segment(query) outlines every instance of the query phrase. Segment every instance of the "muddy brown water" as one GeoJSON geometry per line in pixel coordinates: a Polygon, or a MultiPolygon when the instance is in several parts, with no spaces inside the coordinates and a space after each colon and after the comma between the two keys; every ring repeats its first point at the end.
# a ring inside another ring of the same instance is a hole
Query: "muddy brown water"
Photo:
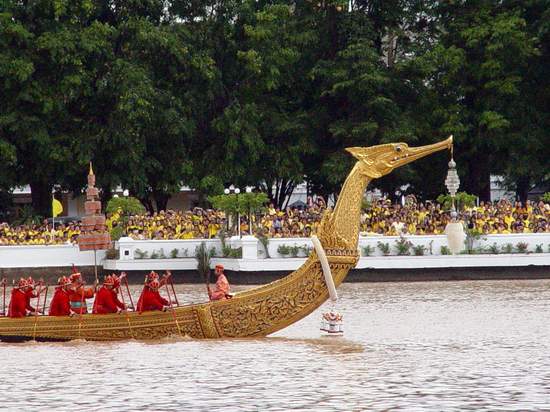
{"type": "MultiPolygon", "coordinates": [[[[550,410],[550,280],[512,281],[415,282],[411,283],[348,283],[339,288],[341,299],[337,307],[344,315],[344,337],[326,337],[319,330],[320,316],[325,307],[277,334],[261,339],[199,341],[177,338],[154,342],[93,343],[89,342],[0,344],[0,410],[17,411],[79,410],[154,411],[241,411],[313,410],[318,411],[390,410],[475,410],[550,410]]],[[[178,296],[181,302],[198,302],[205,299],[204,287],[199,285],[178,285],[178,296]]],[[[132,287],[137,298],[140,289],[132,287]]]]}

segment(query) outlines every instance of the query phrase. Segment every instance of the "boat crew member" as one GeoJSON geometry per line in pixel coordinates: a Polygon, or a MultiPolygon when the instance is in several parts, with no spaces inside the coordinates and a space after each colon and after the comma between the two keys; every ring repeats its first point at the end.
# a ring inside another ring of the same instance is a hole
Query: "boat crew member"
{"type": "Polygon", "coordinates": [[[153,271],[152,271],[146,276],[145,280],[145,284],[146,284],[152,280],[155,279],[159,280],[160,286],[161,289],[167,282],[171,275],[171,271],[166,271],[164,275],[160,278],[158,273],[153,271]]]}
{"type": "Polygon", "coordinates": [[[215,300],[222,300],[227,299],[233,297],[230,293],[230,286],[228,281],[224,273],[224,266],[218,263],[215,267],[215,275],[217,276],[217,280],[215,285],[215,289],[213,291],[208,285],[208,292],[210,300],[214,301],[215,300]]]}
{"type": "Polygon", "coordinates": [[[58,286],[56,286],[54,295],[50,304],[49,311],[49,316],[67,316],[71,314],[71,309],[68,290],[70,286],[70,280],[65,276],[61,276],[63,277],[58,278],[58,286]]]}
{"type": "Polygon", "coordinates": [[[154,274],[157,276],[148,276],[147,280],[137,304],[137,311],[139,312],[159,310],[167,310],[169,303],[169,301],[165,299],[160,295],[159,290],[161,284],[158,278],[158,275],[154,274]]]}
{"type": "Polygon", "coordinates": [[[69,279],[71,283],[68,289],[71,311],[75,314],[87,314],[87,308],[86,299],[92,298],[95,293],[95,288],[88,288],[84,287],[84,282],[83,282],[81,273],[77,272],[70,275],[69,279]]]}
{"type": "Polygon", "coordinates": [[[39,295],[35,292],[35,283],[33,278],[29,276],[27,279],[27,288],[25,293],[26,297],[26,302],[27,306],[31,306],[31,298],[35,298],[39,295]]]}
{"type": "Polygon", "coordinates": [[[27,293],[29,289],[29,284],[27,279],[21,278],[16,286],[12,290],[10,303],[8,311],[8,317],[15,318],[20,318],[35,313],[35,308],[30,305],[30,300],[27,300],[27,293]]]}
{"type": "Polygon", "coordinates": [[[126,309],[125,305],[118,300],[118,289],[120,285],[120,279],[114,274],[105,277],[102,287],[98,291],[95,299],[92,313],[97,314],[101,314],[118,313],[126,309]]]}

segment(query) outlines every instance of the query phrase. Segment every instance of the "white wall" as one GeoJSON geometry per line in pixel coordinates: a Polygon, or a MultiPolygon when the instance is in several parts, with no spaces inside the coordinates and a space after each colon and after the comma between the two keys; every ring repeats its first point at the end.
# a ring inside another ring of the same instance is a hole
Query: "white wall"
{"type": "MultiPolygon", "coordinates": [[[[542,254],[461,255],[451,256],[437,255],[421,256],[377,256],[361,257],[356,267],[358,269],[405,269],[440,268],[450,268],[501,267],[550,266],[550,253],[542,254]]],[[[305,262],[306,258],[283,258],[261,259],[256,260],[244,259],[212,258],[211,269],[218,263],[224,264],[225,270],[249,272],[290,272],[297,269],[305,262]]],[[[106,260],[103,267],[108,270],[132,271],[167,270],[196,270],[198,264],[194,258],[186,258],[182,259],[149,259],[124,261],[120,260],[106,260]]]]}
{"type": "Polygon", "coordinates": [[[219,239],[196,239],[174,240],[135,240],[126,237],[119,239],[118,244],[121,260],[130,260],[139,259],[139,252],[146,252],[149,258],[155,251],[158,255],[162,251],[167,258],[171,256],[172,250],[177,249],[179,258],[188,257],[194,257],[196,248],[204,241],[208,249],[214,248],[217,254],[221,254],[221,243],[219,239]]]}
{"type": "MultiPolygon", "coordinates": [[[[68,245],[28,246],[0,246],[0,268],[50,267],[69,267],[73,264],[77,266],[94,266],[94,251],[80,252],[78,246],[68,245]]],[[[105,257],[105,251],[97,251],[97,263],[101,264],[105,257]]]]}
{"type": "MultiPolygon", "coordinates": [[[[550,233],[542,234],[525,234],[491,235],[485,236],[477,241],[475,246],[487,247],[495,243],[500,247],[509,243],[515,247],[519,242],[528,243],[530,252],[534,251],[537,244],[543,244],[544,254],[484,255],[456,256],[452,258],[440,255],[441,246],[447,245],[446,236],[410,236],[406,237],[415,245],[423,245],[427,248],[432,247],[432,254],[426,253],[426,256],[395,256],[395,243],[400,237],[377,236],[359,237],[359,250],[369,245],[374,249],[371,256],[361,258],[358,267],[369,267],[376,262],[377,267],[386,267],[395,263],[400,267],[416,267],[430,267],[432,261],[437,265],[460,265],[463,261],[467,265],[507,266],[516,264],[525,265],[550,265],[550,233]],[[392,249],[392,256],[383,256],[377,245],[378,242],[389,243],[392,249]]],[[[197,266],[194,257],[196,247],[205,242],[208,248],[214,247],[220,256],[222,243],[217,239],[163,240],[147,240],[137,241],[127,238],[123,238],[118,242],[121,254],[121,260],[105,262],[106,268],[111,269],[120,268],[125,270],[142,269],[141,267],[192,270],[197,266]],[[166,259],[136,259],[136,249],[147,251],[149,258],[154,251],[158,253],[163,249],[166,259]],[[179,249],[178,259],[170,259],[170,254],[173,249],[179,249]],[[181,251],[188,250],[187,257],[181,251]],[[128,250],[128,256],[123,252],[128,250]]],[[[0,268],[72,266],[73,262],[77,266],[91,266],[94,262],[94,255],[92,251],[80,252],[77,246],[69,245],[53,245],[49,246],[0,246],[0,268]]],[[[287,270],[296,268],[303,262],[304,258],[283,257],[276,251],[280,245],[293,246],[312,246],[309,238],[270,239],[268,247],[271,258],[266,260],[261,243],[248,239],[242,244],[251,250],[243,251],[244,259],[213,258],[212,263],[221,262],[235,266],[238,270],[287,270]]],[[[105,251],[97,251],[97,261],[100,265],[104,259],[105,251]]],[[[234,247],[240,247],[240,240],[232,239],[227,242],[234,247]]]]}
{"type": "MultiPolygon", "coordinates": [[[[534,252],[537,244],[542,244],[544,252],[549,252],[548,248],[550,244],[550,233],[532,233],[530,234],[510,234],[484,235],[474,242],[474,247],[482,247],[486,248],[496,243],[500,249],[507,244],[511,244],[515,247],[519,242],[528,243],[528,251],[534,252]]],[[[422,245],[429,250],[431,245],[432,255],[441,255],[441,246],[448,246],[446,235],[413,235],[404,237],[415,245],[422,245]]],[[[371,256],[382,256],[383,254],[377,246],[378,242],[389,243],[391,250],[391,254],[395,256],[395,242],[399,240],[399,236],[370,236],[364,237],[360,236],[359,241],[360,250],[368,245],[375,249],[371,256]]],[[[427,252],[424,254],[431,254],[427,252]]]]}

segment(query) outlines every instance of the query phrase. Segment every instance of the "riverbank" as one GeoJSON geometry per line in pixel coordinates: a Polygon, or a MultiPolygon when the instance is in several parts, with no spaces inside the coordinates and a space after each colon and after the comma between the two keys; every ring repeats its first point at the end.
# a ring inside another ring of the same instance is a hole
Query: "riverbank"
{"type": "MultiPolygon", "coordinates": [[[[105,251],[98,251],[95,257],[93,252],[80,252],[77,246],[69,245],[39,246],[0,246],[0,278],[7,278],[9,282],[22,276],[32,276],[54,283],[59,276],[70,273],[71,264],[75,264],[91,283],[94,278],[94,258],[97,263],[99,276],[111,272],[127,271],[131,283],[142,284],[144,274],[152,270],[158,271],[171,270],[177,283],[202,283],[203,279],[196,272],[195,250],[202,242],[218,256],[211,259],[211,267],[217,264],[223,264],[233,284],[262,284],[281,278],[301,266],[312,247],[310,238],[270,239],[266,247],[255,237],[245,236],[241,238],[232,238],[225,244],[237,252],[235,258],[221,257],[223,250],[220,239],[208,239],[137,241],[127,238],[121,239],[117,244],[116,258],[107,260],[105,251]]],[[[409,236],[405,239],[410,243],[408,250],[398,249],[404,239],[397,237],[360,237],[358,247],[360,258],[356,268],[350,272],[347,281],[362,282],[493,279],[535,279],[550,278],[550,234],[530,234],[490,235],[475,240],[471,254],[449,255],[443,253],[447,245],[446,236],[409,236]]]]}

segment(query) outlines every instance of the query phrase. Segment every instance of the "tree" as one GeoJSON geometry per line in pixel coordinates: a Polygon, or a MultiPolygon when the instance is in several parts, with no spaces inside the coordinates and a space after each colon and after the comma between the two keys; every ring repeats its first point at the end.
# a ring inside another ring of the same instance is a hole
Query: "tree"
{"type": "Polygon", "coordinates": [[[29,184],[32,192],[32,202],[36,212],[43,215],[49,215],[51,207],[51,193],[54,184],[66,185],[77,172],[81,174],[87,161],[78,160],[77,149],[83,141],[83,129],[87,119],[83,110],[83,103],[92,91],[92,79],[89,72],[96,52],[104,47],[108,31],[90,20],[92,9],[87,2],[38,2],[24,3],[8,1],[2,16],[0,43],[2,47],[0,61],[8,63],[0,68],[0,82],[4,96],[0,104],[0,134],[15,152],[17,162],[13,170],[16,177],[11,183],[22,185],[29,184]]]}
{"type": "Polygon", "coordinates": [[[490,174],[503,171],[502,157],[506,155],[506,142],[518,126],[509,109],[521,100],[520,90],[525,79],[524,73],[531,59],[537,52],[533,38],[527,33],[525,20],[521,17],[521,10],[512,3],[505,2],[499,5],[486,1],[471,3],[439,3],[436,11],[440,26],[436,45],[426,56],[426,64],[433,68],[427,79],[436,94],[433,101],[434,113],[439,119],[439,130],[456,135],[457,161],[463,172],[464,191],[478,194],[482,200],[490,200],[490,174]]]}

